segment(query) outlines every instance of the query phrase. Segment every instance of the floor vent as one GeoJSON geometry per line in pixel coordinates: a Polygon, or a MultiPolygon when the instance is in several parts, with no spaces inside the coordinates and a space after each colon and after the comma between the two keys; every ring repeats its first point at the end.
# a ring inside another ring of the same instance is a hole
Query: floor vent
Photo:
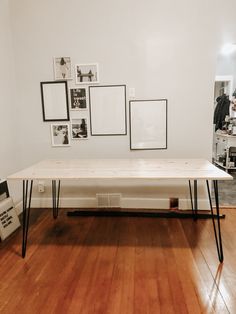
{"type": "Polygon", "coordinates": [[[111,193],[109,194],[96,194],[97,202],[97,207],[100,208],[120,208],[121,206],[121,194],[117,193],[111,193]]]}

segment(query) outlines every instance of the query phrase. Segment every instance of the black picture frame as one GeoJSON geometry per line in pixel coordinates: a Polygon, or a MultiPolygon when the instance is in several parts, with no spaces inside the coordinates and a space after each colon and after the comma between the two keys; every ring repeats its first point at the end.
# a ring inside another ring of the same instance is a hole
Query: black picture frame
{"type": "Polygon", "coordinates": [[[129,116],[130,138],[130,150],[158,150],[167,149],[168,133],[168,99],[148,99],[146,100],[133,100],[129,101],[129,116]]]}
{"type": "Polygon", "coordinates": [[[41,94],[42,105],[43,121],[47,122],[48,121],[70,121],[69,111],[68,90],[67,81],[63,81],[48,81],[40,82],[41,94]]]}
{"type": "Polygon", "coordinates": [[[91,136],[116,136],[127,135],[127,117],[126,94],[126,85],[122,84],[120,85],[111,85],[93,86],[89,86],[89,106],[90,124],[90,128],[91,136]]]}

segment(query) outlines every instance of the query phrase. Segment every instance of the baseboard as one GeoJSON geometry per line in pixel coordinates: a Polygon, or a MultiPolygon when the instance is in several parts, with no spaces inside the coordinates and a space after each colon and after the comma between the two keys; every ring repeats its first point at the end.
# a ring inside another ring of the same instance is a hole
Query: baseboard
{"type": "MultiPolygon", "coordinates": [[[[144,198],[121,198],[121,208],[130,209],[134,208],[139,209],[170,209],[169,199],[144,198]]],[[[86,198],[61,198],[59,206],[62,208],[97,208],[97,201],[96,197],[88,197],[86,198]]],[[[52,198],[32,198],[31,207],[34,208],[52,208],[52,198]]],[[[179,199],[179,210],[187,210],[191,209],[191,203],[189,199],[179,199]]],[[[203,199],[199,199],[198,204],[199,210],[209,210],[209,204],[208,200],[203,199]]],[[[22,211],[22,202],[19,202],[16,206],[16,211],[19,215],[22,211]]]]}

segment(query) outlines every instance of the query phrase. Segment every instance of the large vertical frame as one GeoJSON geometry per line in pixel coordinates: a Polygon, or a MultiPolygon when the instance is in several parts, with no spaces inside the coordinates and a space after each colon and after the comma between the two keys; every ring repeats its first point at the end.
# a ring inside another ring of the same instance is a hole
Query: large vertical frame
{"type": "Polygon", "coordinates": [[[129,102],[130,133],[130,150],[152,150],[167,149],[167,99],[157,99],[155,100],[134,100],[129,102]]]}
{"type": "Polygon", "coordinates": [[[43,121],[69,121],[70,119],[69,115],[69,111],[68,92],[67,81],[48,81],[46,82],[42,82],[40,83],[41,89],[42,107],[43,113],[43,121]]]}
{"type": "Polygon", "coordinates": [[[90,121],[91,135],[94,136],[121,135],[127,135],[127,124],[126,101],[126,85],[105,85],[103,86],[90,86],[89,89],[90,116],[90,121]]]}

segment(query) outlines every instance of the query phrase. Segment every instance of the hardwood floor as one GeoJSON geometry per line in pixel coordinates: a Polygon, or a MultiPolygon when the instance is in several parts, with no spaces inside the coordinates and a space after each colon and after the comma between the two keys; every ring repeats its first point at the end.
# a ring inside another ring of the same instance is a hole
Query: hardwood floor
{"type": "Polygon", "coordinates": [[[26,259],[21,259],[21,230],[16,231],[8,240],[0,244],[0,313],[31,313],[92,313],[107,314],[181,313],[236,313],[236,209],[225,209],[226,219],[221,220],[225,259],[224,264],[219,265],[211,220],[198,220],[184,219],[105,217],[66,217],[66,210],[61,210],[57,220],[52,219],[52,210],[32,209],[26,259]]]}

